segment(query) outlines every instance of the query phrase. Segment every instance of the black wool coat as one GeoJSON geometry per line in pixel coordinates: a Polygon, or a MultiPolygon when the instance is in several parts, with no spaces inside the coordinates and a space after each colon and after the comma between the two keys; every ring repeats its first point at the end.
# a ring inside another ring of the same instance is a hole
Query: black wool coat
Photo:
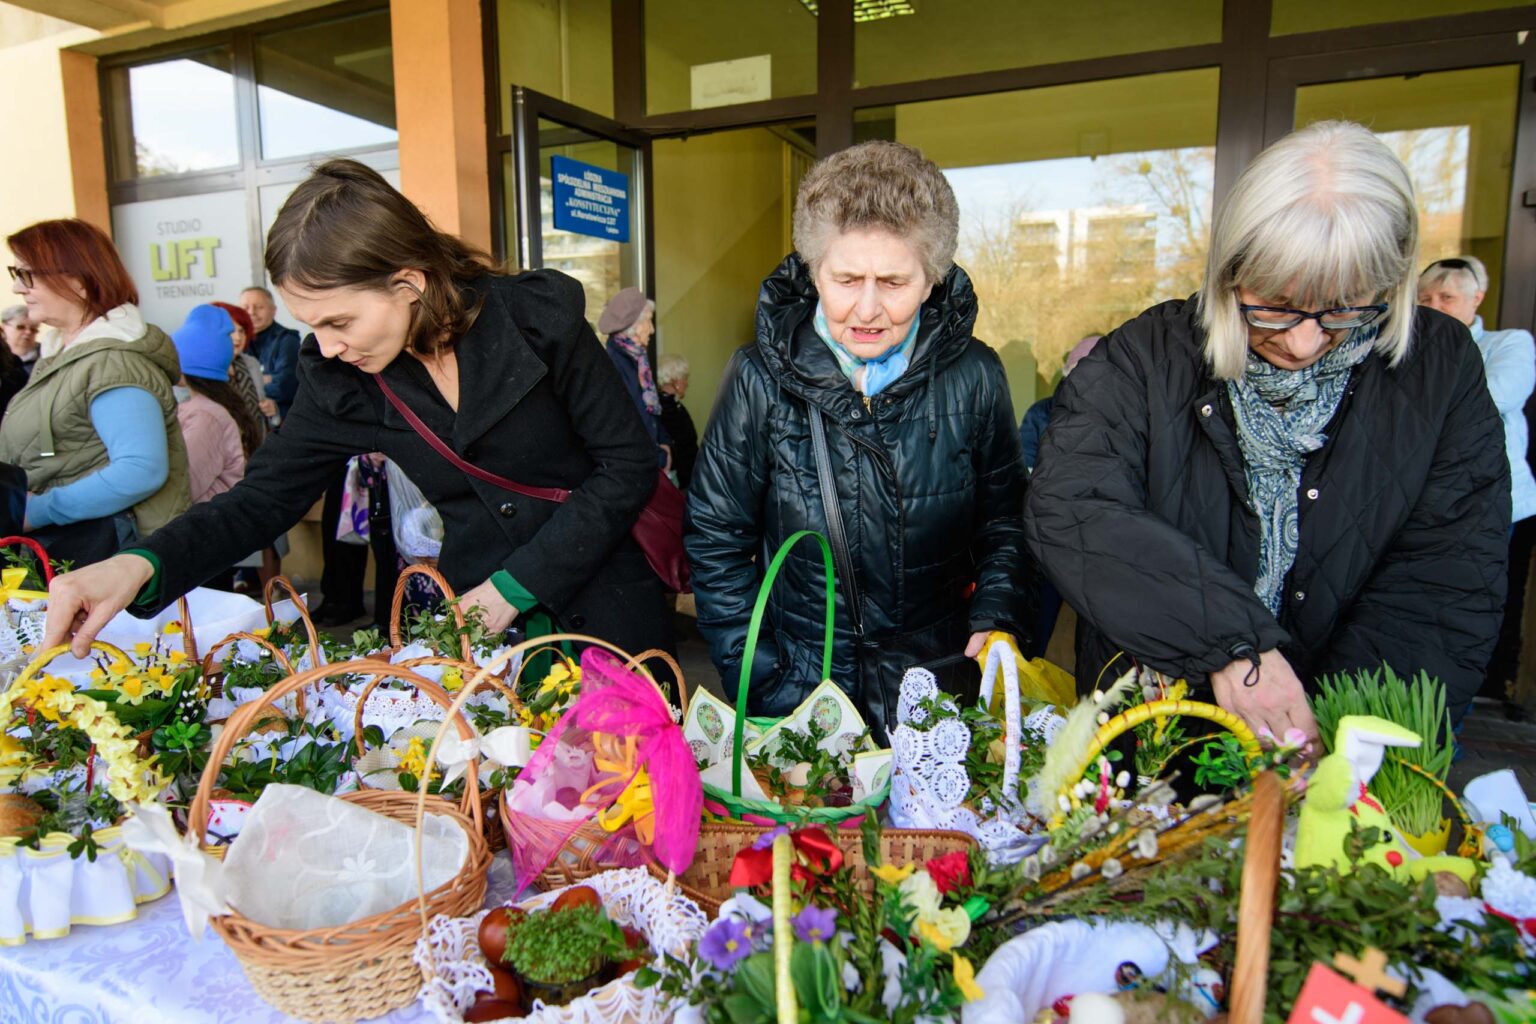
{"type": "MultiPolygon", "coordinates": [[[[901,675],[909,666],[961,654],[971,631],[998,628],[1016,631],[1028,620],[1021,583],[1025,557],[1021,521],[1025,476],[1006,377],[996,353],[972,336],[977,306],[969,278],[957,267],[939,284],[921,310],[921,324],[906,373],[867,403],[852,387],[811,325],[817,297],[806,266],[792,254],[762,286],[756,318],[757,342],[737,351],[728,367],[694,468],[685,533],[701,630],[708,638],[727,693],[735,694],[751,612],[769,560],[784,540],[801,529],[828,532],[810,437],[808,402],[823,410],[839,503],[860,591],[865,636],[856,637],[839,587],[832,678],[851,692],[877,734],[893,722],[901,675]]],[[[803,540],[786,562],[772,595],[750,679],[749,708],[752,714],[781,715],[791,711],[821,680],[825,574],[819,548],[803,540]]]]}
{"type": "Polygon", "coordinates": [[[1449,708],[1457,720],[1479,687],[1499,628],[1504,597],[1511,489],[1501,423],[1488,393],[1480,356],[1464,324],[1424,307],[1417,310],[1410,351],[1396,368],[1374,353],[1355,368],[1322,449],[1308,458],[1299,487],[1299,545],[1277,621],[1253,591],[1260,550],[1260,522],[1251,507],[1226,386],[1209,374],[1194,299],[1159,304],[1114,332],[1076,367],[1059,392],[1026,503],[1025,525],[1031,552],[1080,617],[1078,679],[1088,687],[1117,651],[1205,687],[1210,674],[1252,650],[1279,648],[1309,687],[1318,675],[1390,664],[1400,674],[1425,671],[1445,683],[1449,708]]]}
{"type": "Polygon", "coordinates": [[[403,469],[440,513],[446,531],[438,568],[461,594],[503,568],[538,598],[564,628],[592,634],[632,651],[669,645],[669,621],[661,586],[627,533],[657,483],[655,450],[623,385],[585,317],[582,285],[557,271],[539,271],[510,276],[484,274],[468,286],[484,300],[474,324],[456,343],[460,382],[459,412],[447,405],[418,359],[402,353],[382,373],[402,400],[465,460],[520,484],[571,489],[569,501],[559,504],[515,494],[468,476],[431,450],[364,372],[322,355],[312,335],[300,352],[299,390],[287,419],[252,457],[242,483],[171,522],[141,545],[160,558],[162,606],[276,537],[298,522],[352,455],[381,451],[403,469]]]}

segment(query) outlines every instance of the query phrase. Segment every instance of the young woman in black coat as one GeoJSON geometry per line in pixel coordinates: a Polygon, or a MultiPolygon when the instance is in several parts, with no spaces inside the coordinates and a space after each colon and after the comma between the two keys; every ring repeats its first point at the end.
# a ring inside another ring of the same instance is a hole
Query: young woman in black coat
{"type": "Polygon", "coordinates": [[[256,453],[241,484],[168,524],[135,549],[53,581],[48,643],[61,642],[71,631],[78,652],[122,608],[150,614],[252,551],[262,549],[300,519],[351,455],[380,451],[403,468],[443,516],[445,537],[439,567],[469,607],[479,608],[493,631],[546,611],[558,626],[599,636],[632,651],[671,644],[663,589],[628,532],[657,482],[655,452],[620,380],[584,317],[584,292],[577,282],[552,270],[505,276],[457,239],[437,231],[415,207],[372,170],[354,161],[336,160],[323,165],[287,199],[268,238],[267,269],[290,312],[315,330],[301,348],[298,395],[283,425],[256,453]],[[571,491],[564,504],[524,496],[468,474],[434,450],[386,398],[385,385],[465,462],[521,485],[571,491]]]}
{"type": "Polygon", "coordinates": [[[1204,288],[1197,298],[1158,305],[1116,331],[1078,366],[1059,393],[1025,508],[1030,550],[1080,618],[1077,677],[1090,683],[1118,653],[1186,679],[1257,730],[1317,732],[1305,693],[1319,674],[1392,666],[1400,675],[1426,671],[1444,684],[1453,719],[1459,720],[1478,688],[1497,634],[1503,596],[1511,493],[1500,420],[1486,390],[1480,356],[1463,324],[1415,304],[1418,228],[1412,187],[1402,163],[1364,127],[1335,121],[1303,129],[1265,151],[1245,170],[1215,218],[1204,288]]]}

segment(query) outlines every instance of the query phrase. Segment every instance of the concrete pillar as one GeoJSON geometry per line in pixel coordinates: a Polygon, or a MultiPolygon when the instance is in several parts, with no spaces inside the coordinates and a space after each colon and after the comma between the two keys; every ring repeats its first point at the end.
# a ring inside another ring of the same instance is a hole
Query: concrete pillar
{"type": "Polygon", "coordinates": [[[480,0],[394,0],[390,3],[402,191],[441,228],[487,250],[492,247],[487,142],[485,75],[480,0]]]}
{"type": "Polygon", "coordinates": [[[94,224],[110,234],[112,229],[108,193],[108,183],[97,60],[93,55],[62,49],[59,54],[68,145],[69,163],[75,216],[94,224]]]}

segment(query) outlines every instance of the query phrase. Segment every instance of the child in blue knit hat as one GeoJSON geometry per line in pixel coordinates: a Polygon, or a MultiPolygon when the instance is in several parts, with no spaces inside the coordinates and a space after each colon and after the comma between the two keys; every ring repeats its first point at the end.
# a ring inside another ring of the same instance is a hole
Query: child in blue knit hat
{"type": "Polygon", "coordinates": [[[246,459],[259,441],[259,428],[230,382],[230,367],[234,357],[233,322],[227,312],[212,305],[195,306],[184,323],[172,336],[181,363],[182,377],[177,389],[179,420],[187,447],[192,502],[205,501],[230,488],[243,477],[246,459]]]}

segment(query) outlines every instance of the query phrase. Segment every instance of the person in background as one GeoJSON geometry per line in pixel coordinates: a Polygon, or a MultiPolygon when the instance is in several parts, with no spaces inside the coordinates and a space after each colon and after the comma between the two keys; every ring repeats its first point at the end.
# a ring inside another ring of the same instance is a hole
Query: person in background
{"type": "Polygon", "coordinates": [[[4,336],[5,346],[16,358],[25,375],[29,377],[40,355],[40,345],[38,337],[38,325],[28,317],[26,304],[18,304],[7,308],[0,315],[0,331],[4,336]]]}
{"type": "Polygon", "coordinates": [[[240,304],[250,317],[254,333],[249,348],[262,364],[265,400],[264,411],[270,422],[278,422],[287,415],[298,389],[297,367],[300,338],[298,331],[275,322],[276,304],[271,292],[263,286],[251,286],[241,293],[240,304]]]}
{"type": "Polygon", "coordinates": [[[249,352],[250,340],[254,335],[254,326],[249,314],[239,305],[215,301],[212,305],[224,311],[231,319],[233,326],[232,340],[234,355],[230,369],[230,382],[244,405],[258,422],[261,440],[265,439],[268,427],[266,411],[262,406],[263,398],[263,373],[260,361],[249,352]]]}
{"type": "Polygon", "coordinates": [[[1442,259],[1427,266],[1418,279],[1419,304],[1436,309],[1466,325],[1482,357],[1489,392],[1502,420],[1511,474],[1512,528],[1509,555],[1508,596],[1498,642],[1488,670],[1483,694],[1509,701],[1508,685],[1514,680],[1519,663],[1525,591],[1536,534],[1536,478],[1527,462],[1528,426],[1523,407],[1536,388],[1536,344],[1530,332],[1521,329],[1487,330],[1477,311],[1487,293],[1489,279],[1485,265],[1474,256],[1442,259]]]}
{"type": "MultiPolygon", "coordinates": [[[[1033,574],[1029,584],[1038,591],[1037,610],[1034,632],[1024,652],[1028,657],[1044,657],[1055,629],[1061,606],[1061,596],[1049,579],[1042,574],[1033,574]]],[[[1040,442],[1047,429],[1054,404],[1054,394],[1045,396],[1033,404],[1022,419],[1019,431],[1026,472],[1032,475],[1036,465],[1040,442]]],[[[1065,381],[1075,367],[1094,347],[1103,335],[1099,332],[1086,335],[1070,350],[1064,362],[1061,380],[1065,381]]]]}
{"type": "Polygon", "coordinates": [[[187,448],[191,500],[196,505],[228,490],[243,477],[246,460],[258,444],[257,433],[250,416],[229,382],[230,365],[233,358],[233,322],[227,312],[212,305],[200,305],[192,309],[184,323],[172,336],[181,363],[182,381],[177,390],[179,420],[187,448]]]}
{"type": "MultiPolygon", "coordinates": [[[[1054,395],[1047,395],[1031,405],[1021,421],[1019,431],[1026,471],[1032,474],[1036,466],[1040,440],[1049,424],[1051,412],[1054,406],[1054,395]]],[[[1102,336],[1103,332],[1087,334],[1070,350],[1064,362],[1061,378],[1063,382],[1078,362],[1090,352],[1102,336]]],[[[1049,616],[1053,624],[1057,613],[1053,610],[1049,616]]],[[[1059,611],[1059,596],[1055,604],[1059,611]]],[[[1042,605],[1042,614],[1046,611],[1042,605]]],[[[1045,635],[1048,640],[1048,630],[1045,635]]]]}
{"type": "Polygon", "coordinates": [[[28,475],[27,528],[54,557],[85,565],[113,555],[123,544],[157,529],[189,507],[188,466],[173,390],[181,375],[175,347],[162,330],[145,322],[137,306],[138,293],[109,238],[99,228],[79,219],[40,221],[8,237],[7,243],[17,262],[9,270],[15,292],[23,297],[31,320],[58,330],[58,352],[38,361],[28,383],[12,401],[0,427],[0,460],[20,466],[28,475]]]}
{"type": "MultiPolygon", "coordinates": [[[[756,313],[757,341],[735,352],[726,370],[692,478],[685,534],[701,631],[708,638],[729,699],[736,695],[755,603],[770,559],[787,538],[805,529],[831,538],[840,567],[831,677],[850,694],[878,739],[895,724],[901,678],[909,667],[932,663],[941,685],[960,695],[969,683],[961,674],[994,630],[1019,635],[1031,624],[1021,517],[1026,482],[1008,384],[998,354],[972,335],[979,307],[970,279],[954,262],[960,212],[952,188],[939,168],[914,148],[894,142],[865,142],[824,158],[808,172],[799,188],[792,222],[795,249],[762,284],[756,313]],[[816,458],[815,431],[825,433],[825,460],[816,458]]],[[[749,670],[748,714],[784,716],[822,682],[824,561],[814,546],[800,545],[783,563],[749,670]]]]}
{"type": "Polygon", "coordinates": [[[654,334],[654,304],[638,288],[626,288],[615,294],[604,307],[598,322],[598,332],[607,336],[607,351],[637,408],[648,434],[658,450],[658,465],[670,471],[672,464],[671,439],[660,422],[662,407],[648,357],[648,349],[654,334]]]}
{"type": "MultiPolygon", "coordinates": [[[[263,370],[260,362],[249,350],[255,331],[250,315],[239,305],[221,302],[211,303],[228,313],[234,325],[232,339],[235,355],[230,370],[230,382],[258,432],[257,446],[266,439],[269,429],[267,410],[263,405],[263,370]]],[[[281,560],[290,548],[285,534],[274,544],[240,561],[235,570],[231,588],[240,593],[258,593],[267,581],[281,573],[281,560]]],[[[241,421],[242,431],[248,425],[241,421]]]]}
{"type": "Polygon", "coordinates": [[[1320,676],[1390,666],[1405,678],[1424,671],[1444,684],[1452,722],[1459,722],[1484,676],[1504,598],[1510,502],[1509,466],[1480,356],[1460,322],[1415,304],[1419,225],[1413,185],[1402,161],[1363,125],[1337,121],[1312,124],[1271,145],[1248,164],[1215,214],[1203,285],[1197,296],[1158,304],[1110,334],[1060,388],[1023,511],[1030,550],[1079,617],[1076,669],[1080,692],[1138,662],[1179,679],[1277,741],[1298,729],[1315,753],[1319,736],[1307,696],[1320,676]]]}
{"type": "Polygon", "coordinates": [[[690,368],[687,359],[679,354],[673,353],[661,357],[658,366],[658,388],[661,410],[659,419],[661,427],[671,439],[672,468],[678,487],[685,491],[689,485],[698,450],[698,438],[694,421],[683,403],[689,383],[690,368]]]}
{"type": "MultiPolygon", "coordinates": [[[[24,388],[30,376],[30,364],[23,363],[9,344],[0,346],[0,414],[1,416],[13,397],[24,388]]],[[[25,306],[19,306],[22,312],[19,321],[24,327],[16,332],[20,334],[29,325],[34,338],[33,355],[37,350],[35,343],[35,328],[25,316],[25,306]]],[[[11,333],[9,326],[6,331],[8,339],[11,333]]]]}

